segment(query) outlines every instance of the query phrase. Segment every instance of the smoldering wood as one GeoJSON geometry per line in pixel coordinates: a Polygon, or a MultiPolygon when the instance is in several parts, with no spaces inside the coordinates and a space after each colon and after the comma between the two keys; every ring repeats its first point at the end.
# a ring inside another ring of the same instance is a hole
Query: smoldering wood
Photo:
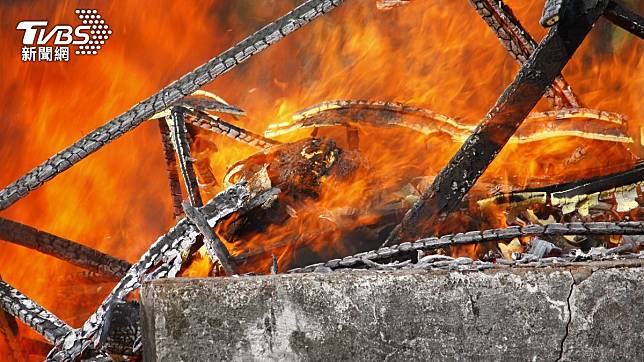
{"type": "Polygon", "coordinates": [[[376,6],[378,10],[390,10],[397,7],[405,5],[410,2],[408,1],[410,0],[377,0],[376,2],[376,6]]]}
{"type": "Polygon", "coordinates": [[[141,341],[140,310],[140,304],[136,301],[130,301],[117,303],[109,310],[105,317],[105,323],[101,329],[100,333],[99,342],[102,350],[108,353],[126,356],[140,355],[141,341]]]}
{"type": "Polygon", "coordinates": [[[11,315],[19,319],[24,323],[53,344],[61,343],[68,334],[73,332],[73,329],[53,314],[4,281],[0,280],[0,307],[11,315]]]}
{"type": "Polygon", "coordinates": [[[226,274],[230,276],[237,274],[236,266],[232,260],[229,252],[226,247],[210,226],[200,211],[194,207],[186,203],[183,203],[183,207],[187,218],[195,225],[204,238],[204,242],[207,251],[212,260],[218,260],[226,274]]]}
{"type": "Polygon", "coordinates": [[[622,28],[641,39],[644,39],[644,18],[626,7],[618,1],[613,0],[609,2],[604,14],[606,18],[616,25],[622,28]]]}
{"type": "Polygon", "coordinates": [[[162,144],[168,177],[170,192],[173,208],[173,215],[177,220],[182,217],[183,213],[181,205],[183,198],[178,172],[174,149],[172,142],[170,129],[165,118],[163,118],[158,120],[158,125],[160,132],[162,144]]]}
{"type": "Polygon", "coordinates": [[[176,102],[240,64],[313,20],[342,4],[345,0],[308,0],[288,13],[249,36],[234,46],[183,76],[179,79],[82,138],[70,146],[54,155],[0,191],[0,210],[4,210],[34,190],[108,143],[133,129],[152,116],[170,107],[176,102]]]}
{"type": "Polygon", "coordinates": [[[513,82],[509,85],[477,128],[437,176],[431,187],[422,194],[420,199],[405,215],[400,225],[397,226],[383,245],[388,245],[411,240],[431,234],[435,224],[439,222],[440,218],[452,211],[462,200],[465,195],[511,137],[544,93],[547,87],[561,71],[604,10],[607,4],[607,0],[601,0],[593,7],[585,10],[583,1],[571,1],[566,10],[567,15],[555,25],[523,66],[513,82]]]}
{"type": "Polygon", "coordinates": [[[179,162],[179,166],[187,192],[190,203],[196,207],[201,207],[203,204],[193,164],[193,159],[191,155],[190,146],[188,140],[188,134],[185,121],[185,115],[186,109],[182,107],[173,107],[171,111],[171,116],[168,123],[171,123],[171,132],[173,143],[179,162]]]}
{"type": "MultiPolygon", "coordinates": [[[[88,319],[77,333],[71,338],[64,345],[57,343],[48,356],[47,361],[71,361],[76,359],[87,349],[98,344],[98,333],[104,324],[105,316],[115,303],[122,302],[131,292],[140,287],[140,283],[144,280],[168,277],[174,277],[179,270],[182,262],[181,255],[193,245],[199,233],[195,225],[187,219],[182,219],[172,228],[153,243],[150,247],[141,257],[137,263],[133,265],[92,315],[88,319]]],[[[271,189],[253,197],[243,182],[232,186],[221,192],[200,209],[212,227],[225,218],[236,212],[242,214],[266,203],[275,197],[279,191],[275,189],[271,189]]]]}
{"type": "Polygon", "coordinates": [[[193,109],[212,112],[229,114],[236,116],[242,116],[246,115],[246,112],[240,108],[210,97],[199,97],[189,96],[191,97],[186,97],[181,100],[180,105],[193,109]]]}
{"type": "Polygon", "coordinates": [[[261,149],[265,149],[281,143],[279,142],[259,135],[224,121],[222,119],[199,110],[185,110],[186,122],[197,127],[213,132],[221,134],[236,141],[261,149]]]}
{"type": "MultiPolygon", "coordinates": [[[[468,0],[475,8],[477,12],[495,33],[503,45],[508,51],[520,64],[524,64],[537,47],[537,43],[532,37],[523,27],[519,21],[514,15],[509,7],[502,0],[468,0]]],[[[580,102],[570,86],[560,73],[558,74],[553,82],[546,91],[546,95],[551,104],[560,107],[580,107],[580,102]]]]}
{"type": "Polygon", "coordinates": [[[198,178],[199,187],[206,190],[210,190],[218,185],[217,181],[210,166],[208,158],[202,158],[196,157],[193,164],[197,174],[198,178]]]}
{"type": "Polygon", "coordinates": [[[640,183],[644,182],[644,163],[640,162],[632,168],[625,171],[617,172],[608,175],[589,178],[566,183],[557,184],[541,187],[524,189],[498,195],[488,199],[482,200],[479,203],[493,202],[499,204],[520,202],[537,197],[545,201],[548,197],[563,198],[571,198],[577,196],[604,192],[631,185],[635,186],[640,183]]]}
{"type": "Polygon", "coordinates": [[[481,231],[473,231],[438,237],[426,238],[382,248],[328,261],[324,263],[319,263],[300,268],[292,269],[287,272],[291,273],[312,272],[319,268],[328,268],[332,270],[347,268],[353,268],[366,264],[364,260],[378,263],[401,259],[407,259],[421,251],[429,251],[454,246],[490,242],[508,241],[520,237],[567,235],[644,235],[644,222],[634,221],[630,222],[553,223],[546,225],[513,226],[506,228],[493,229],[481,231]]]}
{"type": "Polygon", "coordinates": [[[563,0],[545,0],[542,15],[540,19],[540,24],[544,27],[551,27],[555,25],[559,20],[561,16],[562,7],[563,3],[563,0]]]}
{"type": "Polygon", "coordinates": [[[199,132],[197,127],[187,124],[186,127],[188,131],[187,135],[189,144],[191,145],[191,155],[193,159],[193,164],[197,177],[198,186],[201,191],[203,196],[208,199],[212,198],[216,192],[216,188],[219,184],[214,174],[210,165],[210,156],[218,150],[216,144],[205,137],[200,137],[199,132]],[[205,143],[207,147],[202,147],[198,146],[198,143],[205,143]]]}
{"type": "Polygon", "coordinates": [[[65,261],[90,271],[96,272],[117,280],[125,275],[126,272],[132,265],[126,261],[116,258],[81,244],[34,228],[5,218],[0,218],[0,239],[35,250],[65,261]]]}
{"type": "MultiPolygon", "coordinates": [[[[454,142],[464,142],[475,131],[475,126],[463,123],[456,119],[425,109],[392,102],[374,102],[359,100],[342,100],[321,103],[295,114],[293,123],[270,124],[265,134],[273,136],[281,135],[307,128],[319,129],[325,127],[341,126],[351,128],[363,125],[378,127],[403,127],[426,135],[443,134],[448,135],[454,142]]],[[[633,139],[628,135],[626,117],[616,113],[584,108],[563,108],[558,110],[530,113],[522,125],[508,141],[512,145],[539,141],[553,137],[577,137],[594,140],[625,143],[633,143],[633,139]]]]}

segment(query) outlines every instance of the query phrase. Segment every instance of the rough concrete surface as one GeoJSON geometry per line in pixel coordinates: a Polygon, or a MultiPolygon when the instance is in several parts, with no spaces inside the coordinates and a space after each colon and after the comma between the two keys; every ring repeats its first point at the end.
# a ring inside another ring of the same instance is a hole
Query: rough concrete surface
{"type": "Polygon", "coordinates": [[[168,279],[145,284],[142,292],[145,359],[152,361],[352,361],[501,360],[509,361],[578,360],[639,360],[644,354],[643,268],[639,266],[614,268],[589,264],[584,266],[534,269],[505,269],[482,272],[402,271],[392,272],[350,272],[198,279],[168,279]]]}

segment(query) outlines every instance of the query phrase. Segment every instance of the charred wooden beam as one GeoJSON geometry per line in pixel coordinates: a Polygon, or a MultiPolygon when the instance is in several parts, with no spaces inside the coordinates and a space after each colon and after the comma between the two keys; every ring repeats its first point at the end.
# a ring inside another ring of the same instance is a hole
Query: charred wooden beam
{"type": "MultiPolygon", "coordinates": [[[[9,358],[13,358],[14,360],[19,361],[24,359],[22,351],[19,345],[16,340],[18,336],[19,331],[17,323],[15,317],[3,309],[0,309],[0,337],[2,337],[6,345],[11,350],[9,351],[10,355],[9,358]]],[[[1,274],[0,276],[0,282],[3,281],[1,274]]]]}
{"type": "Polygon", "coordinates": [[[128,356],[140,355],[141,341],[140,312],[140,304],[136,301],[130,301],[128,302],[116,303],[113,308],[109,310],[105,317],[105,323],[100,332],[99,342],[103,351],[113,354],[128,356]]]}
{"type": "Polygon", "coordinates": [[[491,203],[500,204],[547,203],[549,199],[557,204],[566,204],[563,200],[568,200],[571,202],[581,202],[595,194],[597,201],[606,198],[601,195],[612,196],[617,193],[634,190],[644,182],[644,163],[638,163],[636,166],[629,170],[572,182],[552,185],[536,188],[531,188],[499,194],[489,198],[478,201],[478,204],[483,207],[491,203]]]}
{"type": "MultiPolygon", "coordinates": [[[[182,262],[181,255],[191,247],[197,238],[199,231],[195,225],[187,219],[182,219],[171,229],[154,242],[150,247],[141,257],[137,263],[132,266],[103,302],[84,324],[80,330],[73,338],[69,338],[65,344],[57,344],[48,356],[48,361],[72,361],[76,359],[87,349],[96,343],[106,315],[115,303],[122,302],[131,292],[140,287],[140,283],[145,280],[167,277],[174,277],[179,270],[182,262]]],[[[278,190],[271,189],[253,197],[242,182],[230,187],[216,196],[200,209],[207,219],[208,224],[212,227],[235,212],[241,214],[261,205],[276,197],[278,190]]]]}
{"type": "Polygon", "coordinates": [[[97,272],[115,279],[123,277],[131,265],[125,261],[111,256],[86,246],[75,242],[34,228],[8,219],[0,218],[0,239],[35,250],[68,262],[91,271],[97,272]]]}
{"type": "Polygon", "coordinates": [[[593,119],[620,125],[626,128],[627,124],[627,118],[623,115],[618,113],[580,107],[576,107],[574,108],[561,108],[556,110],[541,112],[537,112],[529,114],[526,120],[536,120],[540,121],[547,120],[559,120],[575,118],[582,118],[593,119]]]}
{"type": "MultiPolygon", "coordinates": [[[[414,107],[399,103],[383,102],[374,102],[358,100],[342,100],[321,103],[295,114],[293,123],[270,124],[265,134],[273,136],[286,134],[300,129],[330,127],[335,126],[354,127],[358,125],[368,125],[378,127],[387,127],[396,126],[413,130],[425,135],[446,134],[456,142],[464,142],[476,128],[472,125],[461,123],[457,120],[426,109],[414,107]]],[[[514,144],[534,142],[553,137],[577,137],[610,142],[633,143],[633,139],[628,135],[625,117],[616,113],[584,108],[563,108],[553,111],[530,113],[523,124],[507,142],[514,144]]]]}
{"type": "Polygon", "coordinates": [[[321,15],[327,13],[342,4],[344,0],[308,0],[290,12],[259,30],[224,52],[175,81],[147,99],[136,105],[126,112],[93,131],[70,146],[56,154],[0,191],[0,211],[7,208],[34,190],[108,143],[113,141],[136,127],[155,114],[169,108],[176,102],[240,64],[321,15]]]}
{"type": "Polygon", "coordinates": [[[406,258],[420,251],[429,251],[454,246],[479,243],[505,241],[521,237],[575,235],[644,235],[644,222],[601,222],[583,223],[577,222],[575,223],[556,223],[545,225],[512,226],[507,228],[503,228],[480,231],[473,231],[451,235],[421,239],[414,242],[408,242],[358,254],[328,261],[328,262],[315,264],[301,268],[291,269],[290,273],[312,272],[319,268],[329,268],[333,270],[356,267],[366,264],[365,261],[376,262],[406,258]]]}
{"type": "Polygon", "coordinates": [[[219,113],[223,113],[235,116],[243,116],[247,114],[243,109],[229,104],[220,97],[212,93],[198,90],[189,97],[184,98],[180,104],[189,108],[199,110],[219,113]]]}
{"type": "Polygon", "coordinates": [[[260,149],[265,149],[281,143],[280,142],[264,137],[224,121],[217,117],[199,110],[186,110],[186,122],[197,127],[213,132],[221,134],[232,139],[260,149]]]}
{"type": "Polygon", "coordinates": [[[209,158],[205,157],[199,157],[195,154],[194,166],[197,173],[199,185],[200,188],[203,188],[205,193],[211,192],[218,184],[216,179],[210,166],[209,158]]]}
{"type": "MultiPolygon", "coordinates": [[[[520,64],[524,64],[537,47],[537,43],[525,29],[514,15],[511,10],[503,1],[497,0],[469,0],[479,14],[495,33],[503,45],[520,64]]],[[[547,88],[546,95],[552,104],[561,107],[579,107],[580,103],[569,85],[560,73],[555,78],[554,82],[547,88]]]]}
{"type": "Polygon", "coordinates": [[[68,334],[73,333],[73,329],[53,314],[4,281],[0,280],[0,307],[13,316],[19,319],[50,342],[53,344],[61,343],[68,334]]]}
{"type": "Polygon", "coordinates": [[[193,159],[191,155],[188,139],[188,135],[185,120],[185,115],[186,109],[182,107],[173,107],[171,111],[171,116],[167,118],[168,122],[171,126],[171,133],[173,142],[179,161],[179,166],[186,188],[189,200],[192,205],[198,207],[202,206],[203,204],[193,164],[193,159]]]}
{"type": "Polygon", "coordinates": [[[545,0],[544,7],[540,21],[540,24],[544,27],[551,27],[555,25],[560,19],[562,10],[563,0],[545,0]]]}
{"type": "Polygon", "coordinates": [[[607,0],[600,0],[594,7],[587,9],[584,1],[576,0],[569,3],[567,14],[558,24],[553,27],[522,68],[514,80],[506,89],[473,133],[436,177],[431,187],[422,194],[420,199],[405,215],[401,223],[394,229],[384,245],[389,245],[404,241],[412,240],[431,234],[434,226],[442,216],[451,212],[459,203],[519,127],[543,94],[548,86],[561,71],[604,10],[607,0]]]}
{"type": "Polygon", "coordinates": [[[604,176],[599,176],[577,181],[537,188],[533,188],[517,191],[517,193],[526,192],[545,192],[551,194],[556,194],[562,197],[570,197],[583,194],[590,194],[638,183],[644,181],[644,163],[639,163],[634,167],[626,171],[619,172],[604,176]]]}
{"type": "Polygon", "coordinates": [[[604,14],[606,18],[616,25],[622,28],[641,39],[644,39],[644,18],[638,14],[624,6],[619,2],[613,0],[609,2],[604,14]]]}
{"type": "Polygon", "coordinates": [[[232,260],[229,252],[226,247],[210,226],[201,212],[194,207],[186,203],[183,203],[183,207],[187,218],[195,225],[204,238],[204,242],[207,251],[212,260],[218,260],[222,266],[223,269],[229,276],[237,274],[237,268],[232,260]]]}
{"type": "Polygon", "coordinates": [[[183,198],[179,179],[176,159],[174,149],[171,138],[171,133],[166,120],[162,118],[158,120],[158,124],[161,136],[165,162],[166,162],[166,169],[168,176],[170,191],[173,207],[173,215],[177,220],[182,217],[183,213],[181,205],[183,198]]]}

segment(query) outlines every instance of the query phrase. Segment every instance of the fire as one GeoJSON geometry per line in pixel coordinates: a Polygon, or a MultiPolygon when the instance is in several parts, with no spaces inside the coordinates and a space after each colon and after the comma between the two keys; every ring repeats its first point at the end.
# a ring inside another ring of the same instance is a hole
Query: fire
{"type": "MultiPolygon", "coordinates": [[[[333,99],[361,99],[402,102],[450,116],[465,125],[476,125],[520,68],[466,1],[416,1],[387,12],[377,10],[374,1],[350,1],[204,88],[247,110],[248,117],[230,121],[261,135],[269,124],[289,121],[295,111],[333,99]]],[[[3,120],[0,124],[0,158],[4,160],[0,185],[5,186],[53,154],[288,10],[298,2],[214,1],[190,4],[163,0],[154,2],[122,2],[94,5],[115,31],[98,56],[74,58],[67,64],[21,63],[19,56],[21,43],[15,24],[24,19],[46,19],[52,22],[74,22],[78,2],[43,1],[36,4],[5,3],[0,14],[0,68],[4,74],[0,87],[3,120]]],[[[153,240],[174,223],[157,125],[149,122],[101,150],[8,209],[0,215],[85,244],[115,256],[134,262],[153,240]]],[[[323,178],[317,197],[294,204],[294,214],[285,225],[272,225],[247,239],[227,242],[237,256],[259,247],[269,248],[293,236],[303,240],[274,248],[280,268],[302,257],[324,258],[361,249],[361,245],[341,242],[349,229],[371,234],[383,215],[373,211],[393,200],[383,196],[404,193],[406,201],[396,207],[409,207],[415,194],[446,163],[460,145],[442,135],[426,136],[406,129],[363,126],[358,129],[361,161],[349,179],[323,178]]],[[[627,169],[643,153],[639,138],[644,119],[641,101],[644,88],[643,43],[601,19],[564,70],[564,75],[586,106],[628,116],[628,133],[636,143],[624,144],[570,137],[556,137],[526,144],[508,144],[478,183],[482,185],[542,186],[627,169]]],[[[78,273],[79,268],[23,248],[2,242],[0,255],[1,277],[77,328],[111,289],[112,285],[90,286],[75,294],[59,293],[66,286],[54,276],[78,273]]],[[[254,154],[257,150],[216,135],[202,135],[218,146],[208,158],[220,189],[229,166],[254,154]]],[[[536,40],[547,33],[538,23],[543,1],[506,1],[536,40]]],[[[334,140],[343,151],[348,150],[344,128],[323,129],[321,134],[334,140]]],[[[247,271],[268,272],[271,254],[246,261],[247,271]]],[[[298,141],[310,136],[310,129],[279,136],[281,142],[298,141]]],[[[42,360],[41,352],[24,352],[31,347],[24,345],[22,360],[42,360]]],[[[207,259],[201,258],[202,273],[211,269],[207,259]]],[[[22,325],[19,335],[37,338],[22,325]]],[[[536,110],[549,110],[548,103],[542,100],[536,110]]],[[[9,348],[0,337],[0,354],[9,348]]],[[[457,252],[469,256],[478,252],[470,249],[457,252]]],[[[459,219],[450,224],[467,224],[471,220],[459,219]]],[[[501,216],[488,225],[503,224],[501,216]]]]}

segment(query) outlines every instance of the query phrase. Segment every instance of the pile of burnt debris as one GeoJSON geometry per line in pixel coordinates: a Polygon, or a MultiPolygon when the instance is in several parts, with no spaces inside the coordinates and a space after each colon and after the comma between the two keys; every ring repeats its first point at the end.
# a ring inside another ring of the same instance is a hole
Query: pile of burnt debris
{"type": "MultiPolygon", "coordinates": [[[[641,221],[644,174],[644,164],[634,160],[632,168],[576,182],[519,190],[478,190],[473,186],[506,143],[527,142],[549,136],[547,132],[615,143],[632,143],[623,115],[584,108],[560,72],[601,15],[640,38],[644,37],[644,20],[615,1],[597,0],[546,1],[542,24],[551,29],[539,45],[524,29],[502,0],[469,0],[522,68],[477,127],[471,127],[444,115],[406,104],[364,101],[331,101],[300,111],[290,123],[272,125],[262,137],[214,115],[243,116],[244,111],[199,88],[319,16],[339,6],[343,0],[310,0],[71,145],[0,191],[0,210],[8,207],[98,149],[150,119],[158,119],[177,224],[157,239],[134,265],[75,242],[5,219],[0,220],[0,238],[57,257],[89,270],[93,277],[119,281],[110,294],[80,328],[73,328],[5,282],[0,281],[0,306],[9,314],[0,316],[11,326],[14,316],[34,329],[53,345],[48,361],[109,360],[116,356],[132,359],[141,358],[138,304],[130,296],[144,281],[175,277],[202,245],[224,275],[241,274],[239,266],[254,255],[271,255],[271,248],[232,255],[224,243],[255,230],[255,226],[282,222],[296,212],[291,206],[308,197],[315,197],[322,176],[342,178],[362,165],[356,154],[359,137],[355,127],[365,124],[378,127],[402,127],[429,135],[437,133],[462,143],[460,149],[435,177],[426,177],[405,191],[401,198],[408,200],[379,219],[389,226],[374,235],[358,254],[287,269],[273,261],[271,271],[293,273],[364,269],[389,270],[411,268],[461,270],[477,270],[517,266],[538,267],[592,260],[644,258],[639,248],[643,241],[644,225],[641,221]],[[216,195],[213,191],[218,183],[207,162],[207,153],[191,150],[200,129],[215,132],[257,148],[261,152],[233,166],[224,181],[230,186],[216,195]],[[463,211],[463,204],[473,200],[481,208],[503,205],[513,211],[507,227],[432,237],[450,214],[463,211]],[[450,248],[477,244],[493,244],[481,260],[450,256],[450,248]],[[311,127],[313,137],[291,143],[281,143],[269,137],[311,127]],[[320,136],[324,128],[346,128],[348,149],[343,150],[331,139],[320,136]],[[553,106],[552,112],[529,113],[544,94],[553,106]],[[186,185],[187,197],[184,203],[179,174],[186,185]],[[520,240],[527,240],[527,248],[521,246],[520,240]],[[211,199],[204,203],[202,194],[211,199]]],[[[409,2],[386,0],[378,3],[383,10],[409,2]]]]}

